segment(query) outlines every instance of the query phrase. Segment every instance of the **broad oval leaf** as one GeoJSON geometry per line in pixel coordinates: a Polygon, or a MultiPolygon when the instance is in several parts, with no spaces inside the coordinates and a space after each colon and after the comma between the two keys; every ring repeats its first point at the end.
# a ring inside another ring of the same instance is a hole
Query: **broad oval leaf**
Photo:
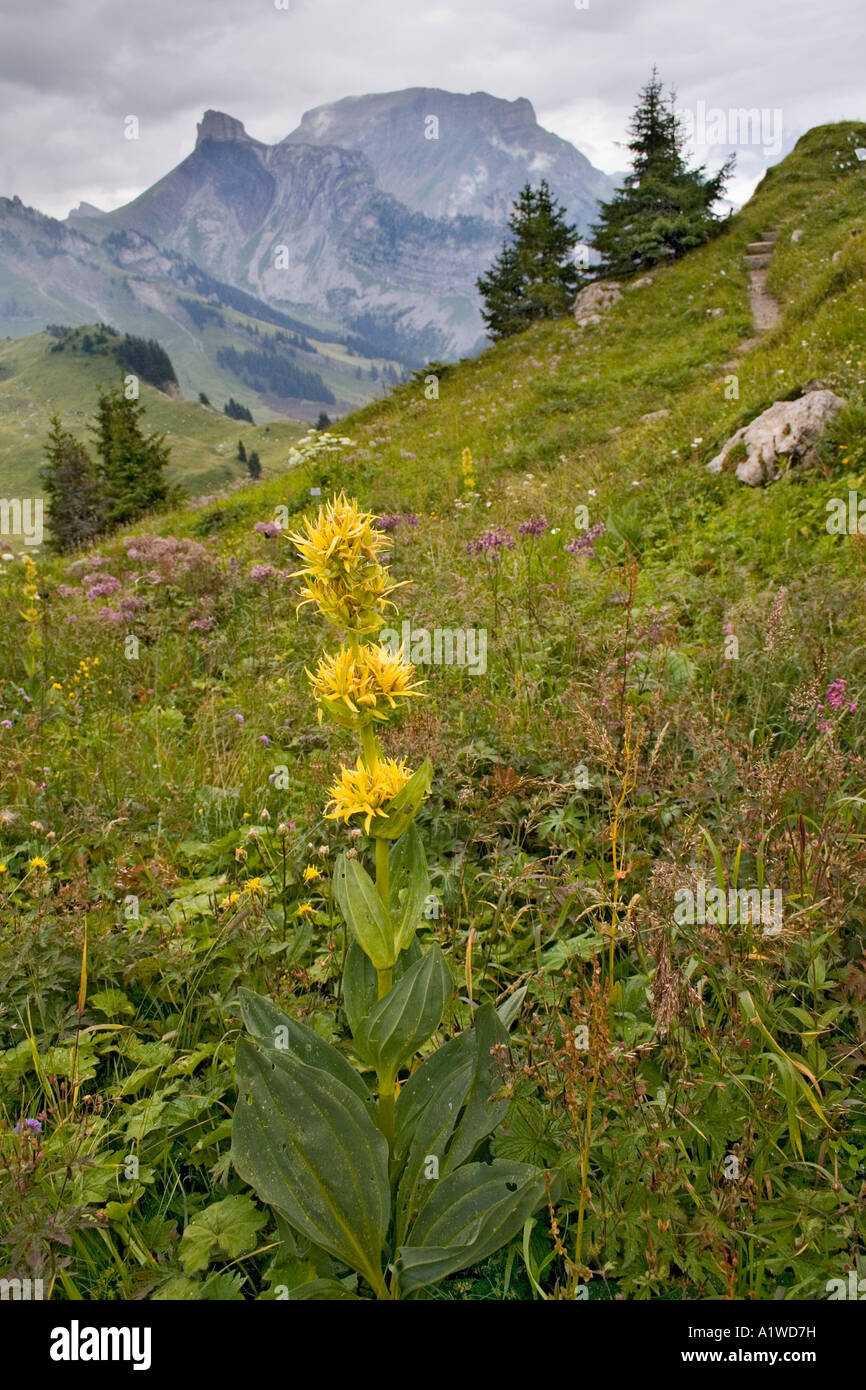
{"type": "MultiPolygon", "coordinates": [[[[358,1042],[358,1036],[378,1001],[378,979],[376,969],[355,939],[351,938],[348,945],[342,981],[342,994],[343,1006],[358,1056],[369,1065],[374,1064],[358,1042]]],[[[395,963],[393,972],[394,982],[397,983],[408,968],[421,958],[421,951],[416,939],[409,948],[401,952],[395,963]]]]}
{"type": "Polygon", "coordinates": [[[412,1227],[409,1244],[399,1246],[396,1268],[402,1294],[435,1283],[452,1273],[482,1260],[499,1249],[518,1233],[527,1219],[548,1197],[548,1179],[544,1172],[530,1165],[495,1160],[491,1164],[467,1163],[435,1184],[435,1190],[412,1227]]]}
{"type": "Polygon", "coordinates": [[[400,950],[406,949],[411,943],[423,917],[424,904],[431,891],[429,875],[422,841],[416,826],[412,823],[391,848],[389,859],[391,912],[396,944],[400,950]]]}
{"type": "Polygon", "coordinates": [[[414,1055],[440,1024],[446,1004],[453,991],[453,979],[440,948],[434,943],[427,952],[407,970],[386,995],[378,1001],[360,1027],[356,1040],[366,1055],[370,1057],[381,1078],[393,1080],[401,1064],[414,1055]]]}
{"type": "Polygon", "coordinates": [[[335,896],[344,918],[364,951],[378,971],[393,968],[398,953],[395,943],[390,914],[385,908],[374,883],[358,861],[341,854],[336,861],[333,881],[335,896]]]}
{"type": "Polygon", "coordinates": [[[297,1287],[289,1292],[287,1301],[364,1301],[357,1294],[335,1279],[319,1279],[297,1287]]]}
{"type": "Polygon", "coordinates": [[[324,1250],[362,1275],[376,1292],[385,1297],[381,1258],[390,1218],[387,1142],[358,1096],[328,1072],[305,1064],[293,1057],[242,1038],[237,1048],[236,1073],[239,1095],[233,1118],[232,1157],[236,1170],[262,1200],[280,1211],[294,1228],[324,1250]]]}
{"type": "Polygon", "coordinates": [[[369,1100],[369,1091],[363,1080],[341,1052],[309,1028],[282,1011],[268,998],[243,987],[238,991],[242,1017],[248,1032],[266,1048],[289,1054],[305,1064],[327,1071],[356,1093],[363,1102],[369,1100]]]}

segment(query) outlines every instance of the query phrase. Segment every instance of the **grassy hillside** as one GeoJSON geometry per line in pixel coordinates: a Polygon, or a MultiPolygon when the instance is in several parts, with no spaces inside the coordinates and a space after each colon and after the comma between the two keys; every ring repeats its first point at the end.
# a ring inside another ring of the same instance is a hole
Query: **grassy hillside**
{"type": "MultiPolygon", "coordinates": [[[[123,374],[110,356],[85,355],[78,351],[55,352],[56,340],[49,333],[41,333],[0,343],[0,493],[5,496],[39,496],[42,492],[38,476],[44,460],[44,446],[53,414],[59,415],[64,425],[85,442],[91,442],[90,425],[99,391],[117,385],[123,374]]],[[[237,461],[237,441],[242,439],[248,452],[258,450],[265,478],[283,473],[287,451],[306,428],[296,421],[277,420],[253,426],[224,416],[220,397],[213,397],[214,408],[178,399],[142,382],[141,393],[149,429],[165,432],[172,451],[171,482],[181,485],[192,497],[219,489],[247,474],[245,466],[237,461]]]]}
{"type": "Polygon", "coordinates": [[[305,674],[334,633],[298,599],[293,548],[255,524],[315,514],[310,488],[345,490],[389,521],[399,625],[486,633],[486,663],[420,666],[428,695],[384,735],[388,755],[435,762],[434,788],[419,818],[438,906],[422,934],[444,948],[456,985],[440,1035],[465,1028],[477,1003],[523,998],[500,1062],[509,1109],[491,1152],[558,1173],[559,1195],[506,1250],[443,1282],[433,1296],[457,1299],[827,1298],[828,1281],[866,1272],[863,1189],[866,1166],[866,752],[863,546],[826,530],[828,500],[866,493],[866,163],[866,124],[813,129],[715,241],[626,293],[599,325],[549,322],[440,373],[436,400],[416,381],[341,423],[353,444],[217,504],[158,517],[75,561],[39,561],[35,601],[21,562],[4,567],[0,736],[5,771],[0,826],[0,1099],[6,1110],[0,1208],[18,1215],[7,1246],[13,1268],[45,1270],[54,1298],[274,1298],[334,1268],[259,1205],[230,1165],[238,986],[255,988],[348,1052],[339,994],[345,940],[329,877],[337,850],[370,845],[321,813],[338,765],[355,759],[352,735],[316,723],[305,674]],[[704,467],[738,426],[817,380],[848,401],[821,445],[820,463],[754,490],[704,467]],[[683,921],[679,894],[703,885],[781,894],[780,931],[744,921],[683,921]],[[744,248],[768,229],[778,233],[768,283],[783,309],[777,329],[755,342],[749,313],[744,248]],[[206,1235],[227,1212],[200,1214],[231,1196],[237,1240],[206,1235]],[[39,1116],[40,1138],[12,1128],[39,1116]]]}

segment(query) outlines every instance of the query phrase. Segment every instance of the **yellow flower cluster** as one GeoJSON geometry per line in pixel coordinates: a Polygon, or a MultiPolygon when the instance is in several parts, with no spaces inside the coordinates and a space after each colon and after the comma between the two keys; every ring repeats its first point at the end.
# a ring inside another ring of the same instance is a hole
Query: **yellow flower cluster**
{"type": "Polygon", "coordinates": [[[373,514],[362,512],[342,492],[319,510],[315,523],[305,519],[304,531],[288,536],[306,563],[296,574],[307,579],[299,607],[312,602],[334,624],[358,634],[371,631],[380,625],[385,608],[394,606],[387,596],[400,586],[390,584],[388,571],[377,559],[389,542],[386,534],[373,528],[373,514]]]}
{"type": "Polygon", "coordinates": [[[399,701],[421,694],[417,682],[411,681],[416,669],[383,646],[366,644],[357,649],[343,647],[333,656],[324,655],[320,661],[315,675],[307,671],[314,697],[319,705],[319,721],[325,708],[344,727],[354,728],[373,720],[384,721],[388,719],[388,711],[396,709],[399,701]]]}
{"type": "Polygon", "coordinates": [[[474,470],[473,458],[470,450],[468,447],[463,450],[461,458],[461,467],[464,486],[467,491],[474,491],[475,487],[474,470]]]}
{"type": "MultiPolygon", "coordinates": [[[[414,666],[381,645],[360,642],[363,636],[381,624],[385,606],[395,607],[387,597],[397,588],[380,558],[389,538],[374,527],[373,513],[364,512],[342,492],[320,508],[315,521],[305,521],[304,530],[290,537],[305,564],[297,573],[308,580],[302,592],[302,603],[315,602],[326,618],[346,631],[350,640],[333,655],[322,655],[315,673],[306,671],[321,719],[325,711],[343,726],[360,731],[362,752],[354,767],[341,767],[325,809],[326,818],[347,823],[354,817],[360,817],[368,834],[375,819],[388,817],[388,806],[414,775],[402,762],[383,758],[372,725],[386,721],[400,703],[419,693],[414,666]]],[[[305,882],[313,881],[313,872],[305,872],[305,882]]]]}
{"type": "Polygon", "coordinates": [[[377,759],[369,768],[359,756],[354,768],[341,767],[340,775],[331,788],[331,798],[325,809],[325,818],[347,822],[355,815],[363,817],[365,831],[368,835],[374,817],[387,815],[386,806],[409,781],[412,773],[405,765],[405,759],[398,763],[392,759],[377,759]]]}

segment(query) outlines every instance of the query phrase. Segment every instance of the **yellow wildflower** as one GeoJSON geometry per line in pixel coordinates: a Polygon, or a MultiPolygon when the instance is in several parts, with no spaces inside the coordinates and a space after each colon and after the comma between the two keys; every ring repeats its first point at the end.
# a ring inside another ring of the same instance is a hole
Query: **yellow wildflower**
{"type": "Polygon", "coordinates": [[[28,863],[28,869],[35,869],[42,870],[47,869],[48,866],[46,861],[42,858],[37,856],[30,859],[28,863]]]}
{"type": "Polygon", "coordinates": [[[367,644],[355,652],[343,646],[334,656],[322,656],[315,675],[307,671],[319,709],[320,719],[323,708],[327,709],[337,721],[348,728],[371,720],[387,720],[387,709],[396,709],[398,700],[421,694],[411,679],[415,672],[414,666],[395,655],[386,647],[367,644]]]}
{"type": "Polygon", "coordinates": [[[0,864],[0,874],[4,874],[8,872],[8,868],[6,864],[0,864]]]}
{"type": "Polygon", "coordinates": [[[331,799],[324,810],[326,818],[348,822],[353,815],[364,816],[364,829],[368,833],[374,816],[387,816],[383,807],[394,798],[410,780],[413,772],[405,767],[405,759],[398,764],[394,759],[380,759],[369,769],[359,756],[355,768],[341,767],[340,776],[330,789],[331,799]]]}
{"type": "Polygon", "coordinates": [[[297,911],[297,915],[299,916],[307,914],[311,915],[314,914],[315,910],[314,906],[311,901],[305,901],[298,906],[297,911]]]}
{"type": "Polygon", "coordinates": [[[237,892],[233,892],[222,899],[220,905],[222,907],[233,906],[240,901],[240,894],[237,892]]]}
{"type": "Polygon", "coordinates": [[[246,881],[243,886],[243,892],[252,895],[263,895],[264,891],[260,877],[253,877],[246,881]]]}
{"type": "Polygon", "coordinates": [[[294,574],[306,577],[308,582],[302,590],[300,607],[313,602],[331,622],[355,632],[367,632],[379,626],[385,606],[393,606],[387,596],[400,585],[389,584],[390,575],[377,558],[389,541],[386,534],[372,527],[373,513],[359,511],[356,501],[350,501],[341,493],[319,509],[315,522],[304,520],[305,533],[295,533],[288,536],[306,564],[294,574]]]}
{"type": "Polygon", "coordinates": [[[322,876],[321,871],[314,865],[309,865],[304,868],[303,875],[304,882],[308,883],[320,879],[322,876]]]}

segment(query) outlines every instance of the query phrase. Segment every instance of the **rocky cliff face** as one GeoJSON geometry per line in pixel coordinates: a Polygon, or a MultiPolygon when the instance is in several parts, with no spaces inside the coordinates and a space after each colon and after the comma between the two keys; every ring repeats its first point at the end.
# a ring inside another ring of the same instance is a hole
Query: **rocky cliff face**
{"type": "Polygon", "coordinates": [[[484,341],[475,281],[500,247],[512,199],[525,182],[547,178],[573,218],[585,224],[610,182],[571,146],[539,127],[529,101],[504,102],[481,93],[462,97],[433,89],[348,99],[306,114],[297,130],[273,147],[249,137],[240,120],[209,110],[198,125],[196,148],[180,165],[132,203],[88,222],[78,214],[75,223],[99,238],[118,230],[138,230],[163,248],[187,257],[215,276],[299,317],[323,316],[379,345],[383,355],[414,365],[434,357],[453,357],[475,351],[484,341]]]}
{"type": "Polygon", "coordinates": [[[509,102],[484,93],[458,94],[434,88],[414,88],[406,91],[348,98],[308,111],[284,144],[326,144],[363,151],[375,171],[378,185],[413,209],[434,218],[475,217],[504,226],[512,203],[524,184],[546,178],[574,222],[587,231],[599,198],[609,197],[613,182],[571,144],[539,126],[532,104],[524,98],[509,102]]]}

